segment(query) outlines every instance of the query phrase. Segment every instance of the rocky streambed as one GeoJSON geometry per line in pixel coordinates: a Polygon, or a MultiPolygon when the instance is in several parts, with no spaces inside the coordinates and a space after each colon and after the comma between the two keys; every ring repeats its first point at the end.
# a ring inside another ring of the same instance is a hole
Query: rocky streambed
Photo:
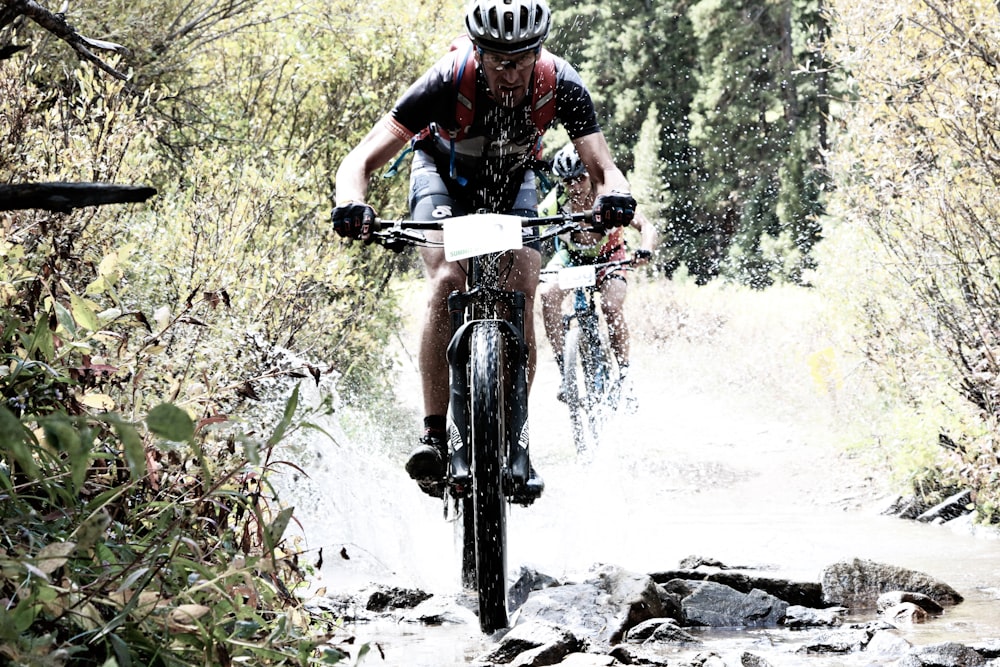
{"type": "MultiPolygon", "coordinates": [[[[469,652],[460,663],[479,667],[564,665],[568,666],[641,665],[668,667],[756,667],[788,665],[844,665],[900,667],[958,667],[1000,664],[1000,637],[965,643],[955,641],[915,642],[910,635],[915,626],[938,623],[964,599],[953,587],[919,571],[859,558],[826,566],[819,581],[797,581],[771,576],[766,571],[730,566],[707,558],[685,558],[676,569],[647,573],[632,572],[616,566],[596,566],[580,581],[562,581],[532,569],[522,567],[510,588],[512,627],[468,644],[469,652]]],[[[436,628],[468,628],[471,638],[478,629],[473,595],[438,596],[416,589],[376,585],[353,594],[313,598],[307,606],[315,614],[326,614],[343,619],[343,632],[359,636],[359,649],[369,627],[381,627],[382,637],[374,636],[359,664],[447,667],[456,659],[443,650],[438,663],[430,656],[417,657],[392,639],[407,632],[421,633],[432,643],[436,628]]]]}

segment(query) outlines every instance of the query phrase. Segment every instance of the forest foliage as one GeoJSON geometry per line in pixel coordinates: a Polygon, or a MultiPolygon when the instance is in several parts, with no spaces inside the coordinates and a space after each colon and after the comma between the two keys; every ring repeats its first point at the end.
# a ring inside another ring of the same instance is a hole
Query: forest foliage
{"type": "Polygon", "coordinates": [[[836,0],[832,5],[831,58],[839,64],[844,94],[836,116],[839,126],[828,164],[837,186],[825,226],[834,247],[845,247],[855,263],[836,272],[837,284],[865,329],[858,339],[888,386],[912,405],[915,421],[930,424],[923,441],[941,445],[925,473],[946,489],[971,489],[980,519],[1000,522],[1000,483],[998,449],[1000,378],[996,348],[1000,309],[1000,242],[995,223],[1000,213],[1000,5],[990,0],[904,0],[886,8],[857,0],[836,0]]]}
{"type": "MultiPolygon", "coordinates": [[[[461,29],[461,1],[422,0],[413,3],[269,0],[94,2],[69,7],[67,18],[80,33],[128,46],[128,52],[104,54],[117,79],[14,10],[18,0],[0,1],[0,183],[87,181],[151,184],[159,193],[146,204],[81,209],[69,214],[43,211],[0,212],[0,306],[3,318],[0,424],[3,447],[0,592],[4,650],[39,666],[61,650],[76,664],[98,664],[111,655],[147,664],[225,664],[250,655],[261,664],[303,664],[344,659],[335,620],[304,616],[293,594],[312,558],[281,538],[291,514],[268,485],[277,443],[311,419],[292,388],[299,382],[323,383],[337,397],[318,410],[377,400],[389,374],[385,346],[397,325],[390,279],[413,266],[408,256],[346,244],[328,232],[335,165],[461,29]]],[[[678,274],[763,288],[782,282],[826,291],[857,330],[857,343],[912,426],[885,438],[898,450],[931,452],[899,463],[932,492],[971,487],[982,519],[1000,518],[997,472],[998,324],[997,249],[999,7],[993,0],[903,0],[888,6],[868,0],[674,0],[658,3],[553,1],[554,25],[548,46],[577,66],[594,95],[612,149],[665,238],[656,258],[661,281],[678,274]]],[[[384,217],[404,216],[406,178],[374,179],[369,200],[384,217]]]]}

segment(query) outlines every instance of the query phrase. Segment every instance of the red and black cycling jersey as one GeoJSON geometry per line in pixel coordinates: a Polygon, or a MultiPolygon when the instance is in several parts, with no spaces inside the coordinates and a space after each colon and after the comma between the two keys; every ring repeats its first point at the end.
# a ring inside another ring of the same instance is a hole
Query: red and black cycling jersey
{"type": "MultiPolygon", "coordinates": [[[[533,164],[539,133],[531,118],[531,95],[516,108],[503,107],[492,100],[484,74],[477,67],[473,124],[453,143],[446,137],[433,130],[416,147],[433,155],[442,176],[447,177],[453,164],[456,177],[465,182],[468,189],[507,192],[520,185],[525,170],[533,164]]],[[[409,140],[429,127],[450,130],[456,127],[456,99],[455,64],[456,52],[450,52],[410,86],[383,120],[390,132],[402,139],[409,140]]],[[[600,131],[592,98],[575,69],[563,59],[551,55],[555,62],[556,81],[554,122],[560,121],[572,140],[600,131]]]]}

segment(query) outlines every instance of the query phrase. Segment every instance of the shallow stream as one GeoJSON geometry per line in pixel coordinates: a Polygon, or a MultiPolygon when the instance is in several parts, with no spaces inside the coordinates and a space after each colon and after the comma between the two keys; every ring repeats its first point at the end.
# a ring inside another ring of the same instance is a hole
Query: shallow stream
{"type": "MultiPolygon", "coordinates": [[[[760,568],[764,575],[817,582],[824,567],[842,560],[864,558],[922,571],[953,586],[966,600],[929,623],[903,628],[903,637],[916,644],[956,641],[967,643],[1000,637],[1000,544],[995,535],[963,526],[926,525],[879,515],[892,499],[872,468],[834,448],[819,422],[785,402],[768,405],[766,398],[677,376],[678,361],[633,345],[633,372],[640,404],[636,414],[619,416],[607,428],[608,437],[593,455],[579,458],[571,444],[566,408],[555,399],[556,366],[542,350],[530,407],[532,458],[547,484],[544,496],[530,508],[512,507],[509,520],[509,571],[527,565],[560,579],[581,580],[594,564],[613,564],[639,572],[675,569],[681,559],[695,554],[734,566],[760,568]]],[[[454,527],[443,519],[441,502],[422,495],[401,469],[407,451],[417,432],[419,391],[411,357],[404,357],[397,393],[412,409],[411,423],[378,425],[350,439],[330,423],[336,444],[321,435],[308,448],[306,466],[311,478],[296,480],[291,496],[309,548],[325,550],[315,585],[328,591],[353,592],[373,583],[420,588],[442,598],[460,596],[454,527]]],[[[354,627],[359,639],[378,643],[385,657],[375,652],[361,664],[415,667],[446,667],[469,664],[489,643],[470,616],[470,624],[427,626],[411,623],[378,622],[354,627]]],[[[804,634],[773,629],[750,631],[700,631],[709,648],[722,654],[745,649],[764,655],[774,665],[869,665],[861,656],[793,656],[789,647],[803,640],[804,634]]]]}

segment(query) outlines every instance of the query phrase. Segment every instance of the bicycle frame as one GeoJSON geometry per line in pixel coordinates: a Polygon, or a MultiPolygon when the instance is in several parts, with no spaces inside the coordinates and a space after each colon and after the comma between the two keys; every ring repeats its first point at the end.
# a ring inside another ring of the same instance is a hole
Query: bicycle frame
{"type": "MultiPolygon", "coordinates": [[[[469,339],[474,327],[485,321],[497,321],[505,340],[514,352],[513,369],[512,401],[509,407],[507,435],[508,451],[504,453],[504,459],[510,463],[504,470],[505,495],[512,495],[515,485],[526,483],[528,478],[528,451],[518,444],[518,438],[527,420],[527,373],[528,351],[524,336],[524,323],[525,295],[521,292],[501,290],[498,285],[498,263],[504,260],[499,252],[470,258],[468,290],[452,292],[447,299],[452,321],[452,335],[447,354],[451,370],[450,403],[452,420],[458,430],[463,445],[469,445],[469,415],[461,408],[468,405],[469,386],[464,380],[464,371],[469,361],[469,339]],[[507,307],[509,314],[506,319],[498,319],[500,305],[507,307]]],[[[468,462],[457,449],[452,458],[452,494],[461,498],[465,491],[462,487],[468,475],[468,462]]]]}
{"type": "Polygon", "coordinates": [[[569,408],[573,439],[579,455],[599,443],[601,430],[605,416],[616,409],[618,384],[612,381],[612,354],[602,327],[600,312],[596,305],[596,292],[600,290],[597,277],[599,270],[614,267],[627,267],[632,261],[627,259],[564,268],[558,271],[560,288],[571,291],[573,302],[573,311],[563,315],[563,397],[569,408]]]}

